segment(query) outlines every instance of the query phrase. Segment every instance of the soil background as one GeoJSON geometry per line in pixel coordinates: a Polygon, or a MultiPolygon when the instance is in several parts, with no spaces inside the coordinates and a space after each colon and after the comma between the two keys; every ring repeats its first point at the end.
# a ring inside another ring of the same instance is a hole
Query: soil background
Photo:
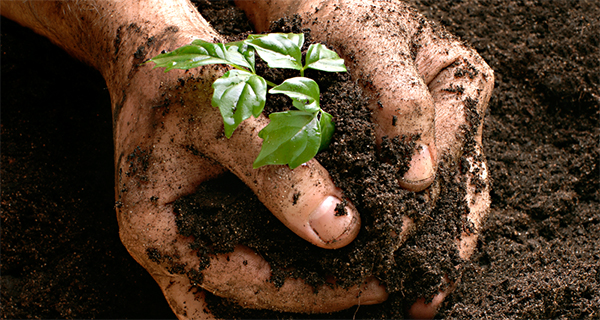
{"type": "MultiPolygon", "coordinates": [[[[492,177],[492,209],[473,260],[465,268],[461,284],[437,316],[446,318],[600,318],[600,281],[599,86],[600,5],[595,1],[509,1],[412,1],[421,12],[473,46],[495,70],[496,84],[485,123],[484,144],[492,177]]],[[[71,58],[43,38],[2,17],[1,22],[1,140],[2,218],[1,297],[2,318],[174,318],[158,287],[147,273],[128,254],[119,240],[114,208],[112,138],[109,97],[103,80],[97,72],[71,58]]]]}

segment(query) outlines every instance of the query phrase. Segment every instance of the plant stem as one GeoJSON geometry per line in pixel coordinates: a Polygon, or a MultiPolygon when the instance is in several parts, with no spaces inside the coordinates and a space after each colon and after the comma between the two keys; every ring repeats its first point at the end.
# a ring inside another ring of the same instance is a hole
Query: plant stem
{"type": "Polygon", "coordinates": [[[273,87],[277,86],[278,85],[270,81],[265,79],[266,82],[268,86],[273,87]]]}

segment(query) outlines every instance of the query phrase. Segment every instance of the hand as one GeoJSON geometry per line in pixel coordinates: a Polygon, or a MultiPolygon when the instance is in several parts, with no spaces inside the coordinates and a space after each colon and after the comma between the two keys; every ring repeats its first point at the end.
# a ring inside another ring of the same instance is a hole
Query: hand
{"type": "Polygon", "coordinates": [[[117,214],[122,241],[135,259],[146,268],[159,284],[176,315],[181,318],[205,318],[211,316],[204,306],[204,290],[238,301],[243,306],[302,312],[326,312],[348,308],[360,301],[364,304],[382,302],[388,295],[375,278],[349,289],[323,287],[318,293],[301,281],[290,280],[280,289],[269,282],[270,268],[264,260],[247,248],[239,247],[232,253],[212,257],[210,267],[202,272],[203,283],[197,283],[199,259],[188,245],[190,240],[177,234],[172,201],[186,194],[192,193],[199,184],[228,170],[237,174],[258,196],[267,207],[302,237],[322,247],[335,248],[348,244],[355,236],[360,225],[358,213],[349,206],[347,215],[336,219],[333,207],[340,195],[324,170],[315,160],[294,171],[281,167],[271,166],[256,170],[252,169],[252,162],[261,147],[255,133],[267,124],[264,117],[246,122],[230,140],[222,136],[222,124],[218,111],[210,106],[211,83],[226,70],[222,67],[209,67],[189,72],[176,71],[165,74],[140,63],[164,50],[172,50],[197,38],[214,41],[221,40],[188,1],[155,1],[142,2],[105,1],[67,2],[0,2],[2,15],[42,34],[77,58],[99,70],[105,79],[111,96],[114,124],[117,214]],[[292,190],[301,190],[304,195],[292,206],[292,190]]]}
{"type": "MultiPolygon", "coordinates": [[[[128,69],[114,69],[118,76],[109,77],[109,89],[114,95],[115,142],[117,177],[117,199],[120,204],[117,210],[122,241],[136,260],[146,268],[158,282],[174,311],[181,318],[208,317],[204,303],[205,290],[236,301],[242,306],[299,312],[326,312],[345,309],[358,303],[367,304],[384,301],[388,295],[375,278],[349,289],[323,287],[315,294],[313,288],[298,280],[287,280],[281,289],[270,282],[270,267],[262,258],[247,248],[240,246],[231,254],[213,256],[207,269],[200,271],[200,261],[195,250],[190,249],[191,239],[178,235],[172,203],[183,196],[194,192],[199,184],[226,171],[233,172],[252,189],[262,202],[291,229],[310,242],[325,248],[337,248],[353,240],[360,226],[358,213],[349,205],[348,216],[336,217],[334,209],[342,194],[332,183],[325,169],[314,160],[292,171],[283,166],[268,166],[257,170],[252,168],[252,163],[259,151],[261,142],[256,134],[269,121],[264,117],[252,118],[244,122],[229,140],[223,136],[222,122],[218,110],[210,106],[212,82],[227,70],[222,66],[212,66],[190,71],[172,71],[165,74],[148,64],[128,69]],[[293,201],[291,197],[299,192],[302,196],[293,201]]],[[[197,29],[187,32],[183,31],[170,37],[171,43],[153,46],[147,53],[146,59],[163,50],[169,51],[196,38],[221,42],[219,35],[195,17],[193,22],[197,29]]],[[[184,16],[178,20],[180,30],[187,30],[181,25],[192,19],[184,16]]]]}
{"type": "MultiPolygon", "coordinates": [[[[208,318],[204,304],[204,290],[234,300],[246,307],[299,312],[330,312],[348,308],[359,302],[365,304],[383,302],[388,295],[375,278],[349,289],[321,287],[316,295],[311,287],[299,280],[287,280],[281,289],[269,281],[271,273],[268,263],[250,249],[239,245],[233,253],[213,256],[207,269],[201,271],[202,276],[198,278],[201,262],[195,250],[190,249],[191,240],[178,234],[172,202],[183,196],[194,192],[199,184],[217,176],[227,170],[233,172],[248,185],[271,211],[283,217],[290,228],[321,247],[335,247],[344,245],[355,237],[359,225],[357,211],[349,211],[348,219],[336,230],[334,211],[336,198],[341,196],[324,169],[314,160],[292,171],[286,167],[274,166],[252,169],[252,163],[260,148],[260,141],[255,134],[268,123],[266,118],[250,119],[240,126],[230,140],[222,135],[222,123],[218,110],[210,106],[212,82],[226,70],[222,67],[208,67],[188,72],[173,71],[166,74],[143,65],[130,79],[129,86],[122,98],[123,104],[116,115],[115,139],[117,178],[117,199],[120,204],[117,210],[121,239],[131,254],[149,271],[159,284],[177,316],[181,318],[208,318]],[[303,195],[292,205],[292,195],[298,192],[303,195]],[[313,220],[314,211],[329,216],[313,220]],[[310,224],[317,232],[301,228],[310,224]]],[[[213,39],[218,35],[212,34],[203,39],[213,39]]]]}
{"type": "MultiPolygon", "coordinates": [[[[473,252],[482,220],[488,212],[490,203],[487,167],[483,153],[482,140],[483,119],[494,83],[493,72],[475,51],[469,48],[439,27],[432,24],[405,4],[396,2],[346,0],[334,1],[290,1],[280,0],[274,5],[272,1],[239,1],[235,4],[245,10],[258,31],[266,31],[272,21],[297,14],[301,17],[303,27],[310,29],[313,41],[326,43],[334,48],[350,65],[350,71],[370,95],[374,121],[379,125],[379,141],[385,136],[420,135],[424,152],[417,152],[411,162],[411,167],[399,183],[406,188],[418,191],[424,189],[442,162],[462,159],[471,165],[462,174],[466,181],[467,201],[469,209],[466,218],[473,226],[472,231],[464,231],[456,242],[461,258],[468,259],[473,252]]],[[[436,308],[451,289],[439,293],[428,306],[422,298],[411,308],[414,316],[433,317],[436,308]]],[[[439,187],[436,183],[431,193],[439,195],[439,187]]]]}

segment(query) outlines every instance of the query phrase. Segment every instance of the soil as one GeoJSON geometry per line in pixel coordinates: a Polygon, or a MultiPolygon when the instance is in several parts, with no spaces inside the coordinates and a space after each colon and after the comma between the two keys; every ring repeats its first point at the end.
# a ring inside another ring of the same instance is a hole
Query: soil
{"type": "MultiPolygon", "coordinates": [[[[496,86],[485,121],[484,146],[493,181],[491,211],[472,260],[464,265],[460,286],[444,303],[438,318],[600,318],[600,202],[598,157],[600,88],[599,73],[600,5],[593,1],[555,1],[552,6],[537,1],[412,1],[421,12],[473,46],[496,72],[496,86]]],[[[110,104],[105,85],[98,73],[72,59],[44,39],[2,17],[2,258],[2,318],[170,318],[174,317],[152,278],[129,256],[119,241],[114,210],[113,173],[110,104]]],[[[458,167],[449,163],[442,169],[443,202],[430,209],[424,197],[392,188],[395,172],[387,168],[409,148],[389,148],[385,159],[374,168],[373,161],[381,159],[375,151],[367,111],[360,107],[361,95],[345,75],[337,75],[334,82],[316,74],[319,81],[355,103],[356,109],[338,108],[332,96],[323,96],[323,104],[336,117],[338,131],[330,149],[319,156],[319,161],[332,168],[341,161],[347,170],[331,174],[337,183],[351,183],[343,188],[363,217],[364,228],[355,243],[338,251],[321,250],[289,239],[295,237],[266,212],[255,210],[232,214],[234,208],[252,208],[239,200],[259,202],[247,195],[232,196],[218,189],[223,180],[214,181],[180,204],[181,210],[200,204],[210,193],[228,201],[227,205],[214,207],[210,215],[192,215],[193,220],[215,217],[210,226],[224,232],[218,238],[196,235],[200,248],[210,242],[212,250],[229,250],[233,240],[253,246],[273,264],[275,284],[289,276],[302,277],[319,286],[324,278],[311,276],[315,272],[334,275],[346,286],[372,272],[385,280],[393,293],[386,303],[376,306],[363,306],[326,317],[353,318],[403,318],[403,296],[437,290],[440,273],[456,277],[451,271],[458,260],[452,248],[439,247],[463,225],[459,218],[447,212],[457,212],[462,188],[450,183],[458,167]],[[391,213],[401,210],[417,217],[436,216],[436,221],[397,250],[392,250],[385,235],[401,226],[391,213]],[[279,260],[282,245],[295,254],[293,260],[279,260]],[[353,126],[360,126],[363,137],[349,139],[353,126]],[[359,142],[361,154],[343,152],[359,142]],[[269,230],[274,233],[259,241],[262,233],[255,230],[269,230]],[[425,261],[422,252],[437,252],[425,261]],[[383,210],[377,203],[390,204],[383,210]],[[353,268],[340,267],[348,262],[353,268]]],[[[197,2],[204,15],[220,17],[213,24],[230,25],[220,30],[237,33],[247,30],[244,26],[231,27],[230,21],[239,21],[236,11],[220,3],[197,2]]],[[[240,309],[216,297],[210,297],[212,309],[229,311],[226,317],[261,318],[304,318],[308,315],[293,315],[240,309]]],[[[194,232],[194,223],[182,219],[180,232],[194,232]]],[[[410,141],[399,141],[388,146],[410,145],[410,141]]]]}

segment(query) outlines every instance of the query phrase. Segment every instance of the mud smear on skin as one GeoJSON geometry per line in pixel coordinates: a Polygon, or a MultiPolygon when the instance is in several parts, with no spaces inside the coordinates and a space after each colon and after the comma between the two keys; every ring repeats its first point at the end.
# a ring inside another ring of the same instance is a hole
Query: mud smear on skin
{"type": "MultiPolygon", "coordinates": [[[[328,284],[327,279],[335,278],[336,284],[345,288],[362,283],[366,277],[375,276],[385,284],[391,296],[383,305],[363,306],[356,312],[355,308],[337,313],[335,317],[351,317],[404,318],[406,309],[420,296],[432,296],[445,285],[440,281],[445,275],[453,281],[459,278],[455,267],[461,263],[455,243],[461,231],[466,228],[462,214],[466,211],[465,182],[459,173],[464,170],[459,163],[447,161],[440,167],[436,184],[441,191],[436,202],[430,201],[430,191],[415,193],[399,188],[397,178],[407,170],[408,161],[415,149],[415,137],[386,138],[379,149],[376,145],[375,128],[371,121],[366,97],[357,83],[348,73],[329,73],[310,70],[305,74],[319,83],[322,92],[321,105],[335,117],[336,129],[330,147],[315,158],[327,169],[336,185],[343,190],[345,197],[355,205],[361,215],[362,227],[356,240],[346,247],[336,250],[321,249],[303,240],[291,232],[267,210],[247,187],[231,174],[201,185],[196,193],[178,200],[175,204],[179,231],[182,235],[194,237],[193,248],[198,250],[199,259],[206,262],[209,254],[231,252],[238,243],[256,250],[272,267],[271,281],[277,286],[282,286],[286,278],[300,278],[317,289],[328,284]],[[394,234],[401,234],[403,214],[416,220],[417,231],[403,244],[394,234]]],[[[305,314],[298,315],[258,310],[246,310],[229,301],[212,296],[208,308],[219,318],[254,318],[293,317],[306,318],[305,314]]],[[[304,50],[310,45],[310,30],[301,29],[299,17],[276,21],[271,27],[271,32],[285,32],[304,33],[307,39],[304,50]]],[[[297,73],[292,70],[269,70],[263,62],[256,71],[277,84],[297,73]]],[[[292,103],[286,96],[270,94],[265,113],[290,109],[292,103]]],[[[188,275],[201,284],[200,270],[195,270],[188,275]]],[[[470,138],[472,134],[466,133],[464,139],[470,138]]]]}

